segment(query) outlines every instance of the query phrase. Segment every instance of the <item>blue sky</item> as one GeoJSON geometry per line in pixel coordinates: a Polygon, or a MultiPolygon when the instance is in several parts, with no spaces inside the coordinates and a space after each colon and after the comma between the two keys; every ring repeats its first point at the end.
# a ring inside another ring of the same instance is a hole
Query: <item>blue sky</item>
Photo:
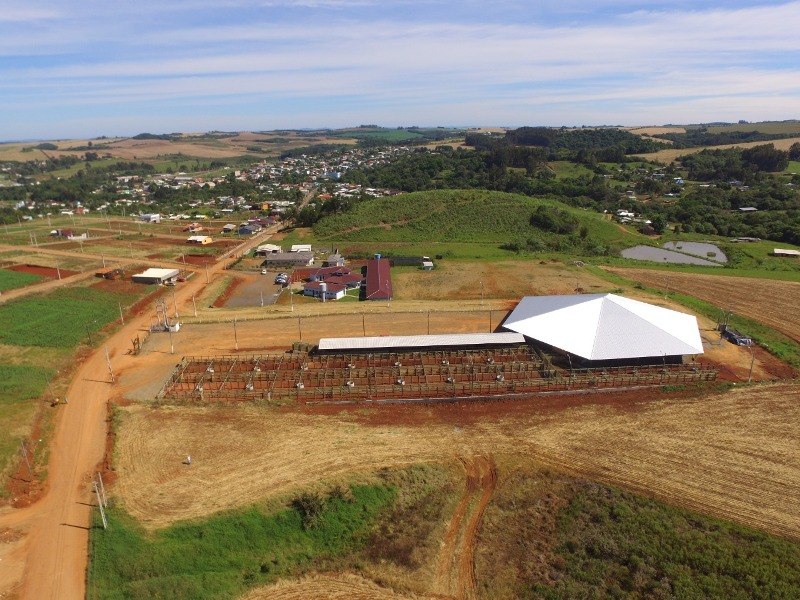
{"type": "Polygon", "coordinates": [[[416,0],[139,0],[128,2],[88,0],[3,0],[0,12],[0,139],[34,139],[181,131],[234,130],[346,126],[369,122],[387,125],[514,125],[648,124],[800,118],[800,2],[743,1],[529,0],[462,1],[416,0]]]}

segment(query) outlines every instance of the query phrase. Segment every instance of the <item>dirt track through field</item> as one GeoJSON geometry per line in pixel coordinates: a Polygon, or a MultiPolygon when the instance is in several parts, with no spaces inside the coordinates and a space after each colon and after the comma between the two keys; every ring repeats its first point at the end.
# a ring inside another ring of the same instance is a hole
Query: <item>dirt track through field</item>
{"type": "Polygon", "coordinates": [[[469,458],[460,458],[466,477],[465,488],[448,525],[439,555],[435,577],[432,587],[434,592],[442,596],[463,599],[472,598],[476,587],[474,563],[474,549],[476,536],[486,507],[496,486],[497,472],[492,457],[476,456],[469,458]]]}
{"type": "Polygon", "coordinates": [[[730,310],[737,314],[760,322],[771,327],[800,342],[800,283],[797,282],[688,273],[656,271],[643,269],[609,268],[608,270],[631,280],[641,282],[654,288],[663,289],[666,281],[668,289],[696,297],[712,304],[725,311],[730,310]]]}

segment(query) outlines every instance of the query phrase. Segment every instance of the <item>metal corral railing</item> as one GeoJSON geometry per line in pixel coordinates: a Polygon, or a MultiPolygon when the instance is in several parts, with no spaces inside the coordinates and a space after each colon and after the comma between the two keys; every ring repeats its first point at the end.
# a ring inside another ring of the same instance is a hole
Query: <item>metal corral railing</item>
{"type": "Polygon", "coordinates": [[[634,366],[564,370],[556,368],[538,351],[526,345],[512,348],[471,350],[442,350],[425,352],[313,355],[303,352],[288,352],[280,355],[199,357],[183,358],[160,393],[158,398],[173,402],[297,401],[302,402],[345,402],[451,398],[490,397],[588,389],[629,388],[658,385],[679,385],[716,380],[717,370],[703,364],[634,366]]]}

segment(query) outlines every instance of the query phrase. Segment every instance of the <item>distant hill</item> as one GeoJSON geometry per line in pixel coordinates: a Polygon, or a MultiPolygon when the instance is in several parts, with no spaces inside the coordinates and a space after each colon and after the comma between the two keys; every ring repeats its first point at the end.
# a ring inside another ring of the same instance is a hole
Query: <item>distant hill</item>
{"type": "Polygon", "coordinates": [[[556,201],[500,192],[477,190],[436,190],[361,201],[346,213],[327,216],[314,225],[314,234],[318,239],[334,242],[447,242],[509,245],[520,244],[519,249],[540,250],[591,250],[600,246],[607,248],[628,243],[637,237],[622,230],[601,214],[573,208],[556,201]]]}

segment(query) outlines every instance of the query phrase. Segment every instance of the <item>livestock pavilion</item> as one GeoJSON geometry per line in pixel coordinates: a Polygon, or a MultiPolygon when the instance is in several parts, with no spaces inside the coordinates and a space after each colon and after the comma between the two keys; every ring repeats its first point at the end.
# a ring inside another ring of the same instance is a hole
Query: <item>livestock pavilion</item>
{"type": "Polygon", "coordinates": [[[600,367],[639,364],[681,364],[683,356],[703,354],[703,347],[696,317],[691,315],[613,294],[580,295],[525,296],[502,325],[505,329],[522,334],[528,339],[541,343],[548,349],[564,355],[571,361],[574,356],[582,366],[600,367]]]}
{"type": "Polygon", "coordinates": [[[512,331],[488,333],[322,338],[316,346],[298,343],[281,355],[185,357],[158,396],[183,401],[403,402],[536,396],[540,394],[651,387],[713,381],[717,375],[716,368],[693,361],[682,365],[683,356],[703,353],[696,317],[610,294],[589,295],[525,297],[508,317],[503,327],[512,331]]]}

